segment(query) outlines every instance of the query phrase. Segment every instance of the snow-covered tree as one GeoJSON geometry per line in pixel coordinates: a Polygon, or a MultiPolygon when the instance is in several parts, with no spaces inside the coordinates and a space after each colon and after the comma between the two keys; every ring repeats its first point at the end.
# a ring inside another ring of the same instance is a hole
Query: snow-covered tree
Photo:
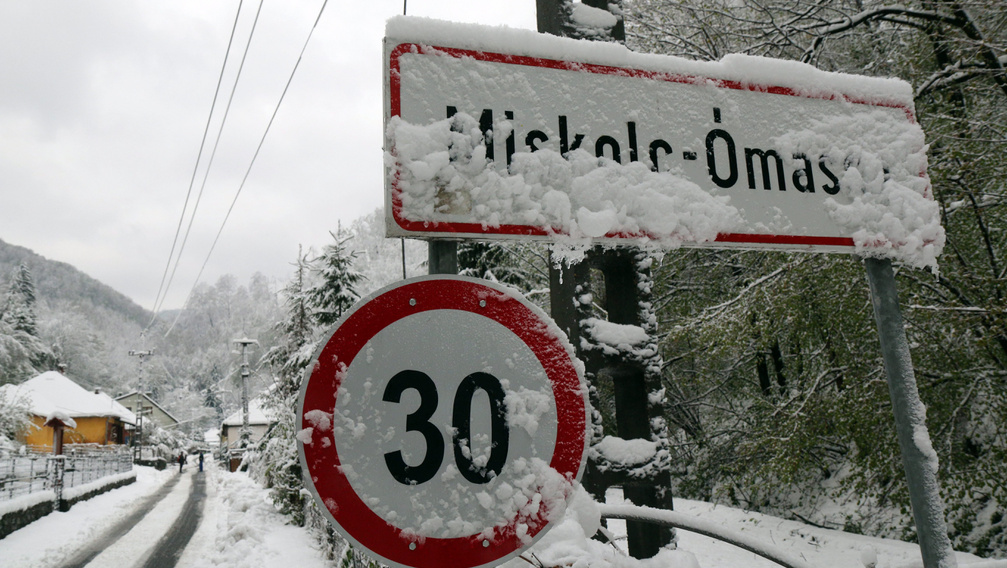
{"type": "Polygon", "coordinates": [[[330,232],[334,242],[324,248],[322,253],[313,263],[319,281],[307,290],[307,297],[315,323],[326,328],[336,323],[345,311],[351,307],[359,297],[356,287],[362,282],[364,277],[352,266],[356,253],[347,249],[347,243],[351,237],[330,232]]]}
{"type": "Polygon", "coordinates": [[[7,388],[0,388],[0,455],[7,451],[13,449],[13,443],[30,423],[29,406],[28,401],[22,396],[18,396],[16,389],[7,388]]]}
{"type": "Polygon", "coordinates": [[[19,382],[46,368],[52,353],[39,338],[36,311],[37,298],[31,273],[26,264],[22,263],[13,272],[7,292],[0,306],[0,382],[19,382]]]}
{"type": "MultiPolygon", "coordinates": [[[[272,499],[280,511],[288,515],[298,525],[304,525],[306,503],[295,437],[298,427],[295,409],[303,375],[311,360],[315,347],[317,310],[327,313],[333,312],[332,307],[314,304],[309,283],[313,268],[307,257],[299,251],[294,275],[281,291],[286,312],[285,317],[274,326],[280,338],[276,345],[262,357],[262,367],[269,370],[274,378],[274,384],[265,396],[265,403],[277,418],[277,422],[260,442],[256,452],[254,472],[271,488],[272,499]]],[[[317,296],[320,298],[340,296],[317,296]]]]}
{"type": "Polygon", "coordinates": [[[1,317],[7,321],[15,330],[23,331],[35,337],[38,333],[37,325],[36,306],[37,301],[34,281],[30,271],[26,264],[21,263],[14,271],[11,277],[7,295],[1,317]]]}

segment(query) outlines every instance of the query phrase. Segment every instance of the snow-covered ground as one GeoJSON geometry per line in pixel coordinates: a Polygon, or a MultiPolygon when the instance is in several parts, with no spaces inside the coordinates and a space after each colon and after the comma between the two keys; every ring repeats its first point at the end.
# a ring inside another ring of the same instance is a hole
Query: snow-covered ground
{"type": "Polygon", "coordinates": [[[0,557],[5,568],[40,568],[60,565],[102,534],[106,528],[128,516],[134,509],[133,505],[158,490],[175,472],[168,470],[158,472],[152,468],[136,467],[137,479],[135,483],[111,491],[86,501],[75,504],[68,512],[54,512],[0,540],[0,557]]]}
{"type": "MultiPolygon", "coordinates": [[[[286,525],[283,517],[273,509],[267,492],[244,474],[233,474],[217,469],[211,461],[207,461],[206,500],[200,525],[178,563],[178,568],[203,568],[217,566],[233,568],[286,568],[293,566],[308,568],[328,568],[313,538],[303,529],[286,525]]],[[[173,468],[162,471],[137,466],[137,482],[75,505],[68,512],[51,514],[0,540],[0,565],[4,568],[45,568],[61,566],[101,537],[107,529],[132,513],[138,504],[154,493],[179,472],[173,468]]],[[[138,566],[168,530],[182,509],[189,494],[197,466],[189,464],[181,479],[161,501],[124,536],[91,560],[89,567],[138,566]]]]}
{"type": "MultiPolygon", "coordinates": [[[[202,520],[178,564],[179,568],[208,568],[218,566],[233,568],[322,568],[335,566],[324,558],[308,530],[286,524],[284,517],[274,510],[266,490],[242,473],[228,473],[207,462],[206,483],[207,494],[202,520]]],[[[919,565],[918,547],[912,544],[851,534],[707,503],[677,499],[676,511],[754,538],[816,568],[861,568],[873,560],[878,568],[895,568],[919,565]]],[[[61,566],[99,537],[106,528],[129,515],[144,498],[154,493],[178,472],[171,468],[161,471],[138,467],[137,482],[74,506],[68,513],[54,513],[0,540],[0,563],[5,568],[43,568],[61,566]]],[[[570,520],[557,527],[525,555],[549,566],[672,568],[769,568],[777,565],[754,554],[707,537],[679,530],[679,550],[650,561],[634,561],[610,546],[587,540],[576,521],[570,520]]],[[[127,534],[92,560],[89,566],[137,566],[172,524],[188,496],[196,467],[192,464],[167,496],[127,534]]],[[[982,559],[961,553],[958,564],[965,567],[982,559]]],[[[625,525],[620,521],[610,521],[609,529],[618,534],[625,525]]],[[[571,516],[583,515],[585,504],[573,504],[571,516]]],[[[984,563],[989,568],[1007,568],[1007,561],[984,563]]],[[[529,566],[524,560],[514,559],[506,566],[529,566]]],[[[618,501],[618,494],[612,494],[609,501],[618,501]]]]}

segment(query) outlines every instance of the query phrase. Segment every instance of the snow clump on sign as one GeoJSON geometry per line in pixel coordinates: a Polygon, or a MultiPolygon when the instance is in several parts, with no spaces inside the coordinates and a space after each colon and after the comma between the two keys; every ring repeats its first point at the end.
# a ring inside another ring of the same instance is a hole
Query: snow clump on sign
{"type": "Polygon", "coordinates": [[[877,257],[889,257],[915,267],[938,267],[936,258],[941,252],[945,242],[945,232],[940,223],[939,205],[932,198],[929,179],[924,174],[927,164],[926,149],[923,130],[913,121],[896,119],[890,112],[877,111],[816,121],[809,129],[779,137],[778,142],[789,154],[829,156],[842,160],[846,168],[840,179],[841,185],[849,190],[850,202],[830,197],[826,202],[830,217],[851,231],[857,253],[877,257]]]}
{"type": "Polygon", "coordinates": [[[518,391],[508,390],[504,400],[507,410],[507,423],[510,428],[517,427],[523,428],[530,436],[535,436],[538,430],[541,419],[551,408],[551,396],[546,393],[521,387],[518,391]]]}
{"type": "Polygon", "coordinates": [[[387,128],[389,174],[398,182],[403,216],[410,221],[444,221],[444,215],[457,215],[489,227],[504,225],[531,225],[562,236],[568,244],[588,244],[594,239],[615,235],[636,238],[642,243],[656,240],[666,247],[676,247],[685,242],[700,243],[714,240],[718,234],[730,232],[741,225],[741,217],[726,196],[713,196],[689,180],[668,172],[655,172],[642,162],[623,164],[576,149],[564,155],[549,149],[515,153],[509,168],[496,168],[486,156],[485,142],[478,120],[461,112],[451,118],[424,125],[412,124],[393,116],[387,128]]]}

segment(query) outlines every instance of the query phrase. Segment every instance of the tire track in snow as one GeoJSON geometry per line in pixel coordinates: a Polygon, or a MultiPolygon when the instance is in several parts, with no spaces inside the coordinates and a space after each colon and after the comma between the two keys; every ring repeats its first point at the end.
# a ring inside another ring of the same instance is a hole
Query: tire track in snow
{"type": "Polygon", "coordinates": [[[138,504],[134,512],[121,520],[110,528],[103,534],[97,538],[95,542],[65,563],[62,568],[83,568],[97,556],[120,539],[170,493],[181,477],[175,475],[154,493],[138,504]]]}
{"type": "Polygon", "coordinates": [[[183,552],[196,530],[201,520],[206,494],[206,478],[204,473],[193,474],[193,481],[188,498],[182,511],[166,534],[160,540],[142,565],[145,568],[174,568],[183,552]]]}

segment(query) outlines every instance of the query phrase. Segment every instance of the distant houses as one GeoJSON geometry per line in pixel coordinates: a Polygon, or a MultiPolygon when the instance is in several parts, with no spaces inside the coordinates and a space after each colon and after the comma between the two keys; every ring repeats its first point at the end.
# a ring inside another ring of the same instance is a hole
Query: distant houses
{"type": "Polygon", "coordinates": [[[30,425],[22,435],[21,442],[34,449],[51,452],[53,445],[53,429],[45,424],[55,417],[68,425],[64,430],[63,444],[120,445],[127,441],[127,430],[136,424],[136,415],[109,396],[99,391],[88,391],[57,371],[48,371],[18,385],[0,385],[0,394],[10,401],[19,400],[26,405],[30,415],[30,425]]]}
{"type": "Polygon", "coordinates": [[[159,427],[164,428],[176,426],[180,421],[146,394],[134,391],[123,395],[117,396],[115,400],[129,410],[135,415],[142,416],[144,421],[150,420],[159,427]]]}
{"type": "MultiPolygon", "coordinates": [[[[224,420],[221,426],[219,442],[220,448],[228,458],[230,472],[236,471],[241,466],[244,450],[241,446],[241,434],[243,426],[243,414],[241,408],[224,420]]],[[[277,421],[273,413],[264,407],[262,396],[249,400],[248,422],[250,434],[249,443],[254,444],[263,438],[269,430],[277,421]]]]}
{"type": "MultiPolygon", "coordinates": [[[[250,442],[254,443],[261,439],[277,420],[272,413],[263,407],[263,401],[261,397],[257,397],[249,401],[249,414],[248,421],[251,434],[250,442]]],[[[223,420],[220,435],[220,447],[233,450],[239,447],[243,423],[242,410],[240,409],[223,420]]]]}

